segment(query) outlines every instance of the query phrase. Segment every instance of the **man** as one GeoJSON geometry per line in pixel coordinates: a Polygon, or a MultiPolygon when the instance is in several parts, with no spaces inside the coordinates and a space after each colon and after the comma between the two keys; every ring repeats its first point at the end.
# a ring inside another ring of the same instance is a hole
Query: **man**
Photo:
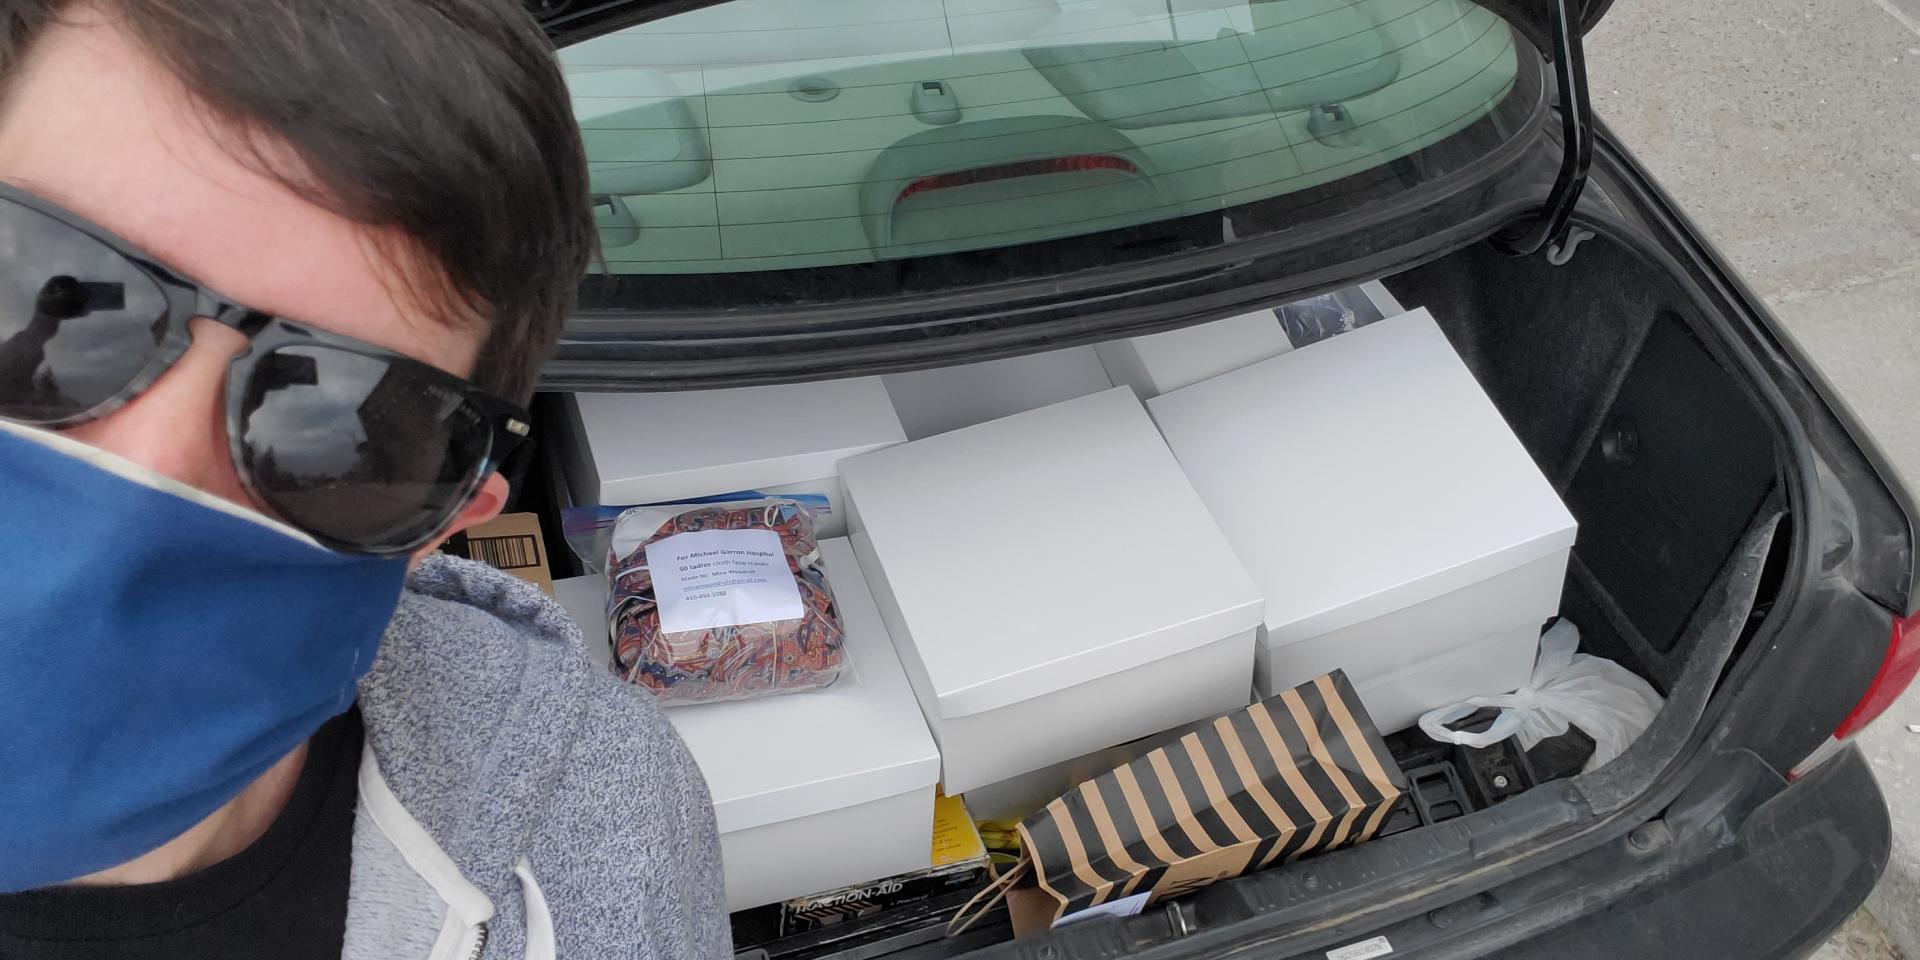
{"type": "Polygon", "coordinates": [[[528,432],[524,403],[594,245],[582,154],[563,81],[539,30],[512,0],[0,0],[0,566],[0,958],[686,957],[729,953],[712,808],[696,768],[650,699],[587,666],[577,629],[535,590],[477,565],[430,555],[443,537],[497,515],[508,493],[498,461],[528,432]]]}

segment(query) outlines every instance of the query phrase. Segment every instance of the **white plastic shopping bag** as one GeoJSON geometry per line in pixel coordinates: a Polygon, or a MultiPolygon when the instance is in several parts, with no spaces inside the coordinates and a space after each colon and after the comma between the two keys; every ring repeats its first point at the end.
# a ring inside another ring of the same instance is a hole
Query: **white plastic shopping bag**
{"type": "Polygon", "coordinates": [[[1544,633],[1530,684],[1511,694],[1478,697],[1427,712],[1420,719],[1420,728],[1433,740],[1475,747],[1489,746],[1518,734],[1522,748],[1529,749],[1545,739],[1566,733],[1571,723],[1594,740],[1596,749],[1583,770],[1591,771],[1617,757],[1646,729],[1663,705],[1663,699],[1646,681],[1614,661],[1578,653],[1579,635],[1577,627],[1564,617],[1544,633]],[[1501,714],[1481,733],[1469,733],[1448,729],[1448,725],[1484,707],[1501,707],[1501,714]]]}

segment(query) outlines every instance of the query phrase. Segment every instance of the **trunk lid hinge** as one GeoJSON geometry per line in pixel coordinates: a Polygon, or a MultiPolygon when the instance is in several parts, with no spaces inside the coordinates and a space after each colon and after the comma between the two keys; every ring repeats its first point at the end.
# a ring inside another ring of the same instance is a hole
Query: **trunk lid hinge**
{"type": "Polygon", "coordinates": [[[1558,88],[1563,152],[1560,169],[1541,213],[1533,220],[1497,234],[1492,242],[1513,256],[1528,256],[1546,249],[1549,261],[1557,265],[1567,262],[1579,242],[1592,234],[1572,228],[1570,220],[1587,178],[1592,155],[1592,117],[1584,59],[1582,35],[1572,8],[1579,0],[1544,0],[1551,15],[1554,77],[1558,88]]]}

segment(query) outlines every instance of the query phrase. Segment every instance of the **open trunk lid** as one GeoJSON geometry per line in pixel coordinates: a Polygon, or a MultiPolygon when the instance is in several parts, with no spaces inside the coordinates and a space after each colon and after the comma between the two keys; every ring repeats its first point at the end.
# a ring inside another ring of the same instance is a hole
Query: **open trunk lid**
{"type": "Polygon", "coordinates": [[[785,381],[934,366],[1171,329],[1387,274],[1519,225],[1519,244],[1541,246],[1575,201],[1585,160],[1560,150],[1573,126],[1553,119],[1569,38],[1538,29],[1561,5],[1430,0],[1301,0],[1253,4],[1211,0],[946,5],[918,0],[868,10],[854,0],[804,4],[741,0],[728,4],[557,4],[547,11],[583,124],[607,266],[582,287],[581,306],[542,382],[561,389],[657,389],[785,381]],[[1530,230],[1543,207],[1554,223],[1530,230]]]}

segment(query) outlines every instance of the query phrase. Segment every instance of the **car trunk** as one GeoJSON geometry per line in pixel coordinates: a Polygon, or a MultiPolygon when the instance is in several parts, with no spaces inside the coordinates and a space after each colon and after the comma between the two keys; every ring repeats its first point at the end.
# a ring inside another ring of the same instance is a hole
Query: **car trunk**
{"type": "MultiPolygon", "coordinates": [[[[1662,772],[1687,748],[1714,686],[1771,608],[1793,554],[1790,477],[1781,430],[1728,356],[1723,320],[1707,315],[1682,284],[1624,228],[1603,231],[1560,267],[1542,257],[1514,258],[1483,242],[1381,279],[1404,306],[1426,306],[1580,525],[1561,600],[1561,613],[1581,627],[1583,651],[1623,663],[1668,698],[1662,715],[1623,757],[1596,771],[1542,784],[1492,807],[1220,884],[1120,923],[1083,925],[1015,944],[1003,912],[995,912],[963,936],[943,939],[941,927],[882,914],[752,946],[774,957],[948,956],[986,949],[1075,957],[1155,949],[1219,951],[1258,942],[1272,944],[1267,956],[1341,942],[1342,929],[1365,929],[1473,895],[1512,871],[1537,866],[1594,842],[1611,816],[1658,795],[1662,772]]],[[[1430,758],[1431,746],[1415,732],[1389,739],[1404,767],[1430,758]]],[[[765,937],[765,924],[745,916],[742,943],[765,937]]]]}
{"type": "MultiPolygon", "coordinates": [[[[886,374],[1072,348],[1222,319],[1377,278],[1404,308],[1425,307],[1578,524],[1558,609],[1580,629],[1580,650],[1625,665],[1666,698],[1660,715],[1623,755],[1596,770],[1542,781],[1494,803],[1456,796],[1469,772],[1415,729],[1386,738],[1403,770],[1451,770],[1455,779],[1411,782],[1426,803],[1375,839],[1212,885],[1125,919],[1078,924],[1015,940],[1004,909],[949,938],[943,922],[971,892],[925,907],[857,915],[803,934],[776,936],[778,905],[735,915],[739,948],[771,958],[1200,956],[1369,957],[1403,953],[1529,903],[1565,917],[1594,909],[1600,887],[1568,861],[1633,841],[1632,857],[1673,841],[1655,821],[1693,779],[1709,738],[1746,679],[1762,674],[1773,688],[1815,656],[1778,640],[1823,572],[1845,563],[1853,511],[1828,499],[1835,466],[1795,398],[1802,377],[1751,316],[1752,306],[1649,182],[1603,138],[1586,192],[1567,192],[1580,109],[1555,117],[1578,76],[1578,55],[1543,3],[1328,4],[1326,18],[1273,21],[1282,4],[1043,4],[1049,15],[1006,35],[1022,56],[957,46],[954,32],[886,51],[885,66],[796,58],[779,83],[739,86],[707,75],[695,86],[712,141],[680,144],[677,164],[631,162],[601,128],[694,130],[694,120],[627,117],[598,102],[624,70],[649,61],[613,32],[710,5],[663,2],[558,6],[549,23],[586,98],[590,158],[605,161],[600,188],[647,214],[632,221],[599,211],[614,256],[584,296],[543,382],[552,390],[678,390],[886,374]],[[1398,92],[1453,132],[1432,143],[1414,137],[1327,182],[1289,179],[1225,138],[1201,164],[1168,146],[1246,135],[1242,116],[1269,112],[1309,156],[1344,142],[1297,109],[1336,100],[1363,111],[1398,92]],[[871,162],[850,165],[844,181],[887,184],[895,209],[845,198],[829,220],[788,221],[784,206],[722,216],[712,250],[674,240],[725,202],[815,199],[780,179],[832,145],[806,139],[838,128],[798,123],[807,109],[888,125],[871,162]],[[969,190],[1010,189],[1028,176],[1079,177],[1053,198],[1100,196],[1136,213],[1065,230],[1073,218],[1008,197],[975,198],[945,236],[914,205],[969,190]],[[975,113],[956,125],[948,99],[973,112],[987,75],[1018,85],[1018,97],[986,91],[985,106],[1090,118],[1061,144],[1054,124],[975,113]],[[1575,230],[1534,255],[1515,256],[1543,211],[1574,214],[1575,230]],[[846,102],[908,76],[941,80],[867,109],[846,102]],[[1129,42],[1096,58],[1061,45],[1078,31],[1129,42]],[[1474,79],[1450,87],[1424,71],[1471,59],[1474,79]],[[1506,39],[1476,9],[1509,23],[1519,56],[1497,77],[1506,39]],[[785,258],[757,259],[756,232],[778,228],[785,258]],[[758,96],[778,109],[745,125],[726,114],[758,96]],[[1444,98],[1483,82],[1510,88],[1459,107],[1444,98]],[[1213,58],[1262,65],[1244,91],[1213,58]],[[792,155],[782,165],[720,168],[728,151],[760,159],[792,155]],[[607,179],[636,170],[673,179],[644,185],[607,179]],[[1258,189],[1233,189],[1236,164],[1249,164],[1258,189]],[[1405,75],[1381,88],[1372,72],[1391,62],[1405,75]],[[1318,53],[1291,59],[1271,42],[1303,43],[1318,53]],[[657,251],[645,242],[646,222],[665,224],[657,251]],[[700,205],[680,194],[709,174],[700,205]],[[1146,31],[1164,8],[1171,33],[1146,31]],[[1097,32],[1077,19],[1110,13],[1097,32]],[[1364,7],[1377,23],[1341,20],[1364,7]],[[850,231],[831,243],[823,223],[850,231]]],[[[1879,656],[1848,649],[1828,677],[1766,724],[1765,778],[1800,761],[1830,732],[1879,656]]],[[[569,560],[553,505],[566,499],[551,471],[534,471],[525,499],[545,508],[553,556],[569,560]]],[[[715,33],[714,61],[743,58],[735,33],[715,33]]],[[[1559,6],[1588,28],[1606,2],[1559,6]]],[[[1450,942],[1458,956],[1491,954],[1499,941],[1450,942]]],[[[1884,604],[1907,585],[1902,578],[1863,589],[1884,604]]],[[[565,403],[549,395],[535,409],[549,423],[565,403]]],[[[1892,545],[1905,530],[1861,538],[1892,545]]]]}

